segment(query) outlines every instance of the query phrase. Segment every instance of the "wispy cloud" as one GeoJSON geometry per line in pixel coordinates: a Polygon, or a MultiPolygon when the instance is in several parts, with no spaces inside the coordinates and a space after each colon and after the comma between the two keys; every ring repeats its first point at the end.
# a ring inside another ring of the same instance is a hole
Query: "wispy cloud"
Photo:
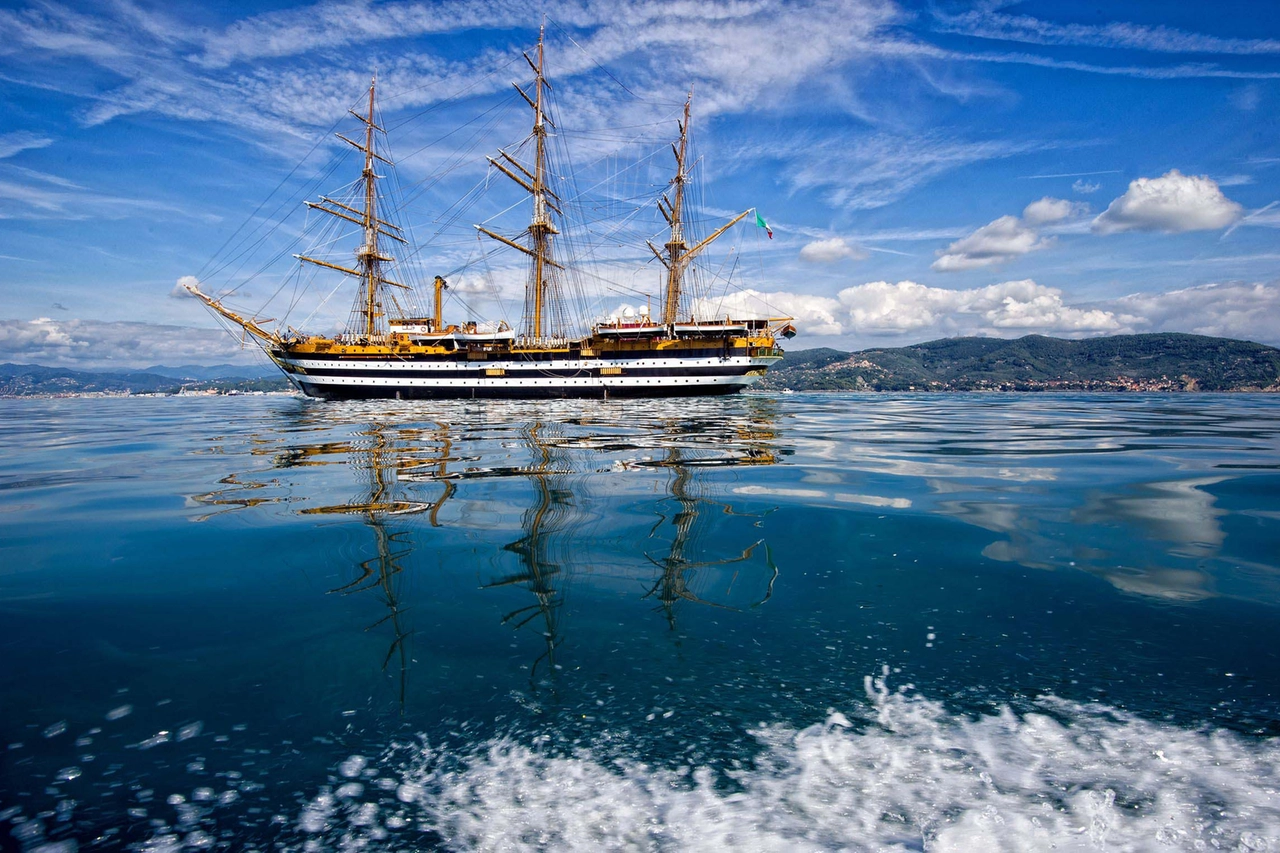
{"type": "Polygon", "coordinates": [[[0,220],[50,220],[122,219],[138,215],[156,218],[170,218],[175,215],[205,222],[220,222],[219,216],[152,199],[134,198],[93,191],[59,176],[6,164],[0,172],[0,220]]]}
{"type": "Polygon", "coordinates": [[[771,147],[758,150],[755,155],[762,157],[781,155],[788,180],[794,189],[818,189],[833,206],[849,209],[872,209],[892,203],[916,188],[951,170],[983,161],[1002,159],[1058,147],[1056,143],[1033,140],[996,139],[971,141],[947,138],[941,135],[902,136],[879,133],[855,140],[819,138],[803,133],[783,148],[771,147]]]}
{"type": "Polygon", "coordinates": [[[1122,22],[1112,22],[1100,25],[1056,23],[1028,16],[1015,16],[981,9],[956,15],[935,14],[935,30],[991,40],[1043,45],[1065,45],[1127,49],[1161,53],[1182,54],[1191,53],[1237,55],[1259,55],[1280,54],[1280,40],[1229,38],[1190,32],[1166,26],[1153,26],[1122,22]]]}
{"type": "Polygon", "coordinates": [[[27,131],[16,131],[8,133],[0,134],[0,159],[6,159],[24,150],[44,148],[52,144],[54,140],[50,137],[44,136],[27,131]]]}
{"type": "Polygon", "coordinates": [[[1086,177],[1109,174],[1117,174],[1122,171],[1118,169],[1112,169],[1108,170],[1103,170],[1080,172],[1048,174],[1040,174],[1020,176],[1020,179],[1056,179],[1067,178],[1086,177]]]}

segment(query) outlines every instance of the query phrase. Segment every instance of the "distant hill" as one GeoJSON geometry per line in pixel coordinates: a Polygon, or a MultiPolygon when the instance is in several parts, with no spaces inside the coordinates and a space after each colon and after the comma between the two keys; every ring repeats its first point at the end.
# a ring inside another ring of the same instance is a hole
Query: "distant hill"
{"type": "Polygon", "coordinates": [[[238,379],[253,379],[276,378],[281,374],[279,370],[274,364],[260,365],[246,365],[221,364],[212,366],[186,365],[175,367],[159,365],[149,367],[140,372],[178,379],[200,381],[238,379]]]}
{"type": "MultiPolygon", "coordinates": [[[[289,385],[281,375],[269,378],[235,377],[185,379],[158,373],[153,370],[124,372],[99,372],[6,363],[0,365],[0,397],[95,393],[127,394],[176,393],[183,390],[196,391],[264,391],[287,390],[289,385]]],[[[164,370],[185,371],[184,367],[164,370]]],[[[251,374],[255,368],[246,368],[251,374]]]]}
{"type": "Polygon", "coordinates": [[[1033,335],[1013,340],[973,337],[944,339],[898,348],[874,348],[851,353],[825,348],[790,353],[757,384],[756,388],[828,391],[859,390],[867,391],[1064,390],[1218,391],[1266,390],[1280,392],[1280,349],[1256,343],[1190,334],[1164,333],[1069,340],[1033,335]]]}

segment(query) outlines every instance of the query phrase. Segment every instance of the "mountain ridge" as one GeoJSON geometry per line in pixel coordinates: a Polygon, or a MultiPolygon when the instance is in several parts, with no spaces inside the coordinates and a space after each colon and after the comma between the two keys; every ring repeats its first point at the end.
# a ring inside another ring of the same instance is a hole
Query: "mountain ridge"
{"type": "Polygon", "coordinates": [[[1184,391],[1280,391],[1280,349],[1255,342],[1180,333],[1153,333],[1070,340],[1031,334],[1017,339],[965,337],[940,339],[902,347],[880,347],[848,352],[826,348],[789,353],[755,386],[763,390],[849,391],[1091,390],[1184,391]]]}

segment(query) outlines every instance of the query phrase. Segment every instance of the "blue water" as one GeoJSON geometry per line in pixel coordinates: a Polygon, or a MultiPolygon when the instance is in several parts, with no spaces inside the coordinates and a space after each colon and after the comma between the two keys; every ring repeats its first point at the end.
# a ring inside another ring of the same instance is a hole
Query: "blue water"
{"type": "Polygon", "coordinates": [[[0,839],[21,851],[473,849],[799,850],[1280,849],[1280,398],[1263,395],[791,395],[666,402],[328,404],[288,397],[0,400],[0,839]]]}

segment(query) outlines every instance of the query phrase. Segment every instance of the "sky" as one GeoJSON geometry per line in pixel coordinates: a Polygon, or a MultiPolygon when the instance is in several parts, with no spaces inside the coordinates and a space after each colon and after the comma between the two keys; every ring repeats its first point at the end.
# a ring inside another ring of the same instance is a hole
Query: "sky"
{"type": "Polygon", "coordinates": [[[1280,342],[1280,4],[1253,2],[765,2],[461,1],[451,2],[33,2],[0,6],[0,361],[94,367],[249,361],[249,352],[177,285],[190,280],[254,315],[297,328],[333,330],[346,319],[352,296],[324,275],[303,279],[289,255],[305,250],[351,260],[353,236],[317,227],[301,199],[348,194],[360,167],[334,133],[359,132],[353,117],[375,71],[390,161],[383,187],[403,204],[395,219],[416,239],[398,273],[414,282],[449,277],[451,318],[518,320],[523,260],[476,236],[477,222],[514,236],[528,219],[521,192],[485,162],[501,148],[523,158],[530,112],[510,85],[532,79],[520,52],[534,49],[543,20],[555,121],[551,147],[567,214],[559,249],[576,262],[565,286],[594,317],[644,309],[660,278],[644,240],[665,241],[655,200],[670,178],[672,141],[687,92],[693,91],[694,231],[704,234],[751,207],[769,222],[772,240],[748,217],[706,251],[696,294],[702,313],[794,315],[800,333],[789,348],[899,346],[954,335],[1079,337],[1167,330],[1280,342]]]}

